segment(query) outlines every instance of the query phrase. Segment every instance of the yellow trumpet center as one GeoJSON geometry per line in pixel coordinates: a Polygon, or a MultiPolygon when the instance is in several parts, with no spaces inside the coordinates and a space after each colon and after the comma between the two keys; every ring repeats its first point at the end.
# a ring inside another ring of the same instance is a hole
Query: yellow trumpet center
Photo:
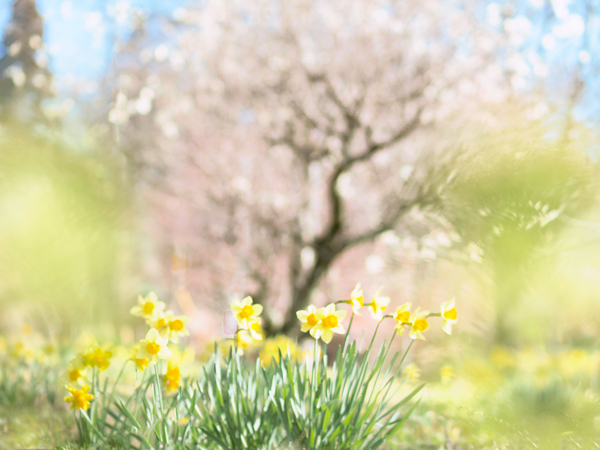
{"type": "Polygon", "coordinates": [[[143,370],[147,367],[149,361],[147,360],[149,359],[143,359],[135,358],[135,362],[138,369],[143,370]]]}
{"type": "Polygon", "coordinates": [[[80,370],[76,369],[74,369],[69,372],[69,379],[72,381],[77,381],[81,376],[80,370]]]}
{"type": "Polygon", "coordinates": [[[384,311],[386,308],[386,306],[376,304],[378,303],[374,301],[373,301],[371,305],[372,308],[374,313],[377,313],[378,310],[384,311]]]}
{"type": "Polygon", "coordinates": [[[153,342],[148,342],[146,348],[149,354],[154,355],[158,354],[159,350],[160,352],[160,347],[157,343],[153,342]]]}
{"type": "Polygon", "coordinates": [[[146,302],[143,307],[143,310],[145,314],[152,314],[153,310],[154,311],[155,306],[152,302],[148,301],[150,302],[146,302]]]}
{"type": "Polygon", "coordinates": [[[426,319],[424,317],[423,319],[419,319],[415,320],[414,325],[413,323],[413,328],[418,331],[425,331],[428,327],[428,323],[426,319]]]}
{"type": "Polygon", "coordinates": [[[241,320],[250,318],[254,313],[253,307],[251,305],[247,305],[242,308],[238,314],[239,319],[241,319],[241,320]]]}
{"type": "Polygon", "coordinates": [[[408,323],[410,319],[410,312],[408,311],[401,311],[396,314],[395,319],[398,321],[408,323]]]}
{"type": "Polygon", "coordinates": [[[183,330],[184,326],[183,322],[179,319],[172,320],[174,321],[169,322],[169,328],[174,331],[179,331],[183,330]]]}
{"type": "Polygon", "coordinates": [[[326,317],[322,320],[323,325],[327,328],[333,328],[337,327],[338,323],[338,318],[334,315],[333,314],[326,317]]]}
{"type": "Polygon", "coordinates": [[[316,317],[314,313],[312,313],[307,317],[306,322],[307,324],[312,327],[316,325],[319,321],[316,317]]]}
{"type": "Polygon", "coordinates": [[[251,329],[255,331],[259,331],[261,330],[261,326],[260,323],[256,322],[251,325],[251,329]]]}
{"type": "Polygon", "coordinates": [[[443,315],[445,319],[454,320],[458,319],[457,318],[457,312],[455,307],[444,312],[444,315],[443,315]]]}

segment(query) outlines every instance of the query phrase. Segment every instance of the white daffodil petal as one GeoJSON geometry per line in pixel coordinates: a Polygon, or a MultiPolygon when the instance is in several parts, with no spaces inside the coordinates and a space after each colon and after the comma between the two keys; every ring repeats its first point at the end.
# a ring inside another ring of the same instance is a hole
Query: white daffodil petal
{"type": "Polygon", "coordinates": [[[330,343],[332,339],[333,335],[333,333],[331,329],[325,328],[327,329],[324,329],[321,337],[324,342],[326,343],[330,343]]]}
{"type": "Polygon", "coordinates": [[[146,339],[148,341],[155,342],[156,339],[160,337],[158,332],[156,329],[152,328],[147,332],[146,339]]]}
{"type": "Polygon", "coordinates": [[[171,350],[167,347],[161,347],[157,355],[162,358],[167,358],[172,356],[172,354],[171,350]]]}
{"type": "Polygon", "coordinates": [[[339,310],[337,311],[333,311],[333,313],[332,314],[336,316],[338,320],[342,320],[346,317],[347,313],[347,312],[343,310],[339,310]]]}
{"type": "Polygon", "coordinates": [[[297,317],[300,321],[305,322],[310,314],[311,314],[310,311],[305,311],[301,310],[296,312],[297,317]]]}

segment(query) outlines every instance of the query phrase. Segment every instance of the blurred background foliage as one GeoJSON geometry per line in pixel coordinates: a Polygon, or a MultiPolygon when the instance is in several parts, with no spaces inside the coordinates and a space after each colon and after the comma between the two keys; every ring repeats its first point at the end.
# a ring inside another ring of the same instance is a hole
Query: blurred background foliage
{"type": "MultiPolygon", "coordinates": [[[[200,351],[209,340],[223,336],[224,314],[232,298],[249,294],[265,306],[265,328],[271,336],[297,334],[294,312],[312,302],[320,304],[349,295],[358,280],[368,295],[382,284],[395,305],[409,301],[426,309],[456,296],[460,316],[455,337],[441,340],[439,330],[432,330],[426,347],[415,346],[413,362],[424,378],[439,383],[426,403],[454,417],[467,435],[473,416],[466,406],[488,413],[491,437],[500,429],[521,423],[537,436],[574,430],[567,417],[576,417],[585,438],[597,431],[598,378],[600,247],[598,109],[600,22],[595,1],[357,2],[350,8],[344,1],[238,2],[174,2],[19,0],[0,4],[4,36],[0,67],[0,331],[11,335],[28,322],[49,336],[72,335],[83,329],[127,342],[136,334],[127,312],[138,294],[153,290],[174,309],[191,316],[191,341],[200,351]],[[443,365],[449,367],[447,381],[438,377],[443,365]]],[[[416,417],[413,430],[436,430],[451,441],[454,431],[436,429],[436,417],[424,415],[416,417]]],[[[373,328],[369,320],[357,318],[359,327],[373,328]]]]}
{"type": "Polygon", "coordinates": [[[118,254],[120,218],[124,203],[122,198],[123,192],[108,165],[99,158],[74,154],[63,146],[45,139],[29,136],[26,130],[3,132],[0,154],[2,177],[0,181],[0,211],[3,218],[0,224],[0,238],[2,249],[0,256],[2,300],[8,311],[14,304],[26,308],[37,318],[36,324],[64,332],[77,321],[113,320],[118,301],[117,276],[120,258],[118,254]]]}

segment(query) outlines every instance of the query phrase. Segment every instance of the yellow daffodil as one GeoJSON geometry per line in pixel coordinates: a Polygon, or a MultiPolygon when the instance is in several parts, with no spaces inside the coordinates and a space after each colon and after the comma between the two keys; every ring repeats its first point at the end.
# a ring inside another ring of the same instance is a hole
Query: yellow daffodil
{"type": "Polygon", "coordinates": [[[375,293],[372,302],[368,305],[370,308],[372,317],[376,320],[382,320],[384,312],[389,304],[391,298],[387,297],[379,297],[380,288],[375,293]]]}
{"type": "Polygon", "coordinates": [[[178,423],[180,426],[184,426],[188,424],[190,419],[186,417],[185,417],[178,419],[178,423]]]}
{"type": "Polygon", "coordinates": [[[333,337],[333,333],[343,334],[345,332],[344,328],[340,325],[340,321],[344,319],[346,315],[346,311],[339,310],[335,311],[335,304],[330,304],[321,310],[322,314],[321,320],[315,327],[315,333],[313,336],[317,339],[321,338],[325,343],[329,343],[333,337]]]}
{"type": "Polygon", "coordinates": [[[10,353],[13,358],[28,361],[34,361],[35,353],[33,349],[27,346],[23,342],[19,341],[13,345],[10,353]]]}
{"type": "Polygon", "coordinates": [[[247,349],[256,343],[255,341],[247,330],[242,330],[237,333],[237,351],[239,355],[243,355],[245,349],[247,349]]]}
{"type": "Polygon", "coordinates": [[[455,300],[453,299],[449,301],[442,303],[441,308],[441,316],[443,319],[443,325],[442,329],[448,334],[451,335],[452,329],[452,325],[457,322],[457,313],[455,305],[455,300]]]}
{"type": "Polygon", "coordinates": [[[143,371],[147,368],[149,361],[147,358],[139,358],[138,359],[137,354],[140,348],[140,344],[136,344],[133,349],[131,353],[131,359],[135,362],[136,366],[137,369],[143,371]]]}
{"type": "Polygon", "coordinates": [[[428,328],[429,324],[426,318],[429,313],[428,311],[420,311],[418,308],[410,318],[411,327],[409,335],[412,339],[418,339],[425,340],[425,339],[422,333],[424,331],[428,328]]]}
{"type": "Polygon", "coordinates": [[[81,356],[84,366],[89,367],[96,367],[102,371],[106,370],[110,365],[110,360],[113,355],[109,348],[105,346],[104,348],[99,347],[95,347],[82,354],[81,356]]]}
{"type": "Polygon", "coordinates": [[[359,309],[364,306],[364,298],[362,289],[360,283],[357,283],[351,294],[351,298],[346,303],[352,305],[353,314],[360,315],[359,309]]]}
{"type": "Polygon", "coordinates": [[[231,309],[235,316],[240,328],[246,330],[251,328],[252,323],[258,322],[259,320],[258,316],[262,313],[263,307],[260,305],[253,305],[252,297],[248,296],[240,301],[234,300],[231,305],[231,309]]]}
{"type": "Polygon", "coordinates": [[[56,354],[57,350],[55,345],[52,343],[46,343],[42,348],[43,353],[49,356],[56,354]]]}
{"type": "Polygon", "coordinates": [[[453,368],[451,366],[445,365],[440,370],[440,374],[441,380],[443,384],[448,384],[452,381],[454,374],[453,368]]]}
{"type": "Polygon", "coordinates": [[[176,392],[180,384],[181,374],[179,365],[173,363],[169,361],[167,366],[167,370],[164,376],[164,382],[166,391],[170,393],[176,392]]]}
{"type": "Polygon", "coordinates": [[[315,337],[316,327],[319,322],[323,316],[323,313],[321,309],[317,309],[314,305],[310,305],[307,310],[301,310],[296,312],[297,317],[302,323],[301,327],[301,331],[304,332],[310,331],[311,336],[315,337]]]}
{"type": "Polygon", "coordinates": [[[403,370],[403,376],[408,377],[409,380],[415,380],[419,378],[420,376],[420,370],[416,364],[414,363],[409,363],[403,370]]]}
{"type": "Polygon", "coordinates": [[[260,322],[256,321],[250,324],[250,328],[248,330],[254,340],[261,340],[263,339],[262,330],[260,322]]]}
{"type": "Polygon", "coordinates": [[[279,353],[281,350],[281,353],[284,357],[289,354],[290,359],[296,359],[298,356],[298,350],[295,341],[293,341],[284,335],[279,335],[274,338],[267,339],[261,351],[259,356],[264,366],[269,365],[273,359],[279,363],[279,353]]]}
{"type": "Polygon", "coordinates": [[[167,329],[166,328],[168,324],[169,320],[174,319],[174,313],[169,310],[165,312],[161,311],[156,312],[151,316],[146,318],[146,322],[149,327],[157,329],[160,332],[166,334],[167,329]]]}
{"type": "Polygon", "coordinates": [[[71,403],[71,410],[78,408],[82,410],[87,410],[90,406],[90,401],[94,399],[94,395],[88,394],[89,390],[89,385],[84,385],[81,389],[77,389],[71,386],[65,386],[71,395],[64,398],[67,403],[71,403]]]}
{"type": "Polygon", "coordinates": [[[86,372],[84,364],[81,358],[77,357],[72,360],[66,370],[62,377],[63,379],[68,380],[69,383],[78,383],[82,385],[86,384],[86,372]]]}
{"type": "Polygon", "coordinates": [[[159,332],[152,327],[148,332],[145,338],[139,342],[140,347],[136,354],[136,358],[141,359],[148,359],[149,362],[156,363],[160,357],[160,359],[168,359],[172,354],[170,350],[167,346],[168,338],[160,336],[159,332]]]}
{"type": "Polygon", "coordinates": [[[185,327],[189,321],[189,317],[184,315],[180,315],[172,318],[167,322],[168,336],[169,340],[175,343],[179,341],[179,336],[189,336],[189,331],[185,327]]]}
{"type": "Polygon", "coordinates": [[[149,318],[157,314],[164,309],[165,305],[164,303],[159,301],[155,293],[151,291],[146,297],[138,296],[138,304],[132,308],[130,312],[132,315],[141,317],[145,318],[149,318]]]}
{"type": "Polygon", "coordinates": [[[404,334],[406,324],[410,324],[410,313],[411,303],[407,302],[396,309],[394,314],[394,318],[396,321],[396,326],[395,326],[397,334],[402,335],[404,334]]]}

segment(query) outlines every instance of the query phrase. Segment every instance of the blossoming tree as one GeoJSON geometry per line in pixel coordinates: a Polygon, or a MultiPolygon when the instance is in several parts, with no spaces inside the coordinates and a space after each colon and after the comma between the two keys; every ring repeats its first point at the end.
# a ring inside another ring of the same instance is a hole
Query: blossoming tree
{"type": "Polygon", "coordinates": [[[173,261],[173,269],[185,269],[185,280],[177,280],[205,299],[247,293],[267,308],[264,326],[267,332],[289,332],[295,324],[294,311],[305,308],[325,276],[343,253],[396,227],[413,210],[434,205],[455,167],[457,152],[442,151],[434,142],[442,125],[449,128],[457,114],[477,111],[482,103],[502,100],[510,91],[501,68],[491,61],[502,38],[475,19],[478,13],[456,3],[420,2],[306,2],[297,0],[280,4],[269,2],[208,2],[201,10],[179,11],[171,21],[141,23],[114,61],[114,101],[106,113],[127,163],[131,179],[153,208],[149,226],[160,244],[158,251],[162,261],[173,261]]]}

